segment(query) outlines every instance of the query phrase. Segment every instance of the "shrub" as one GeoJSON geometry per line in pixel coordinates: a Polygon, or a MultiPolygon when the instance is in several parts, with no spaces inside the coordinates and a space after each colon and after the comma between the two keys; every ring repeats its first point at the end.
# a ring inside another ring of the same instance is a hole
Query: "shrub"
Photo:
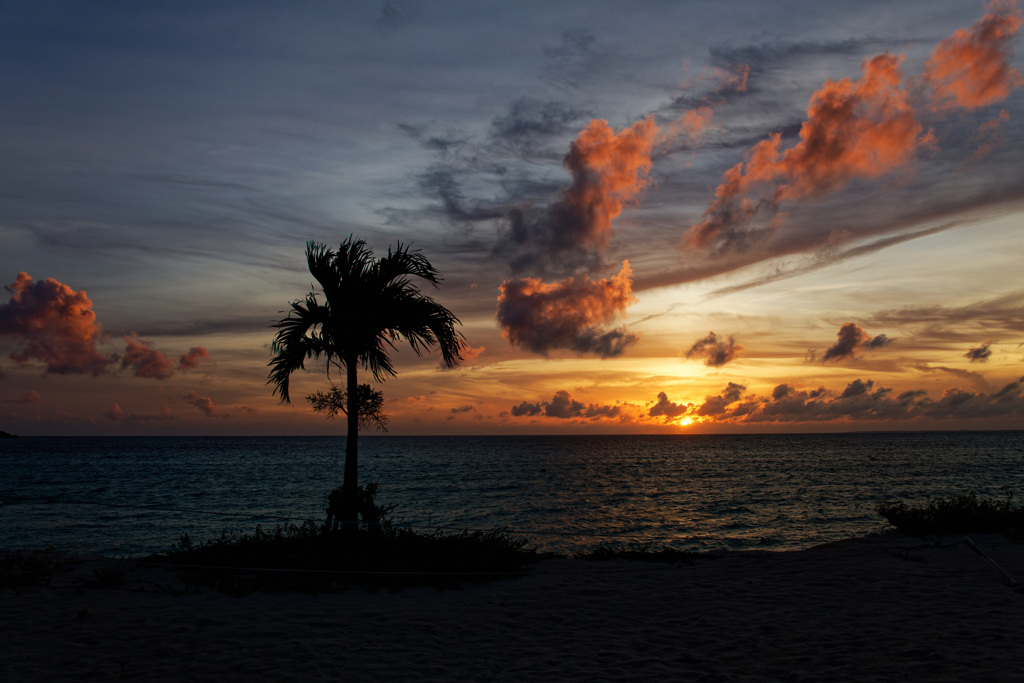
{"type": "Polygon", "coordinates": [[[901,532],[917,536],[972,532],[993,532],[1015,530],[1024,530],[1024,508],[1012,504],[1012,492],[1002,500],[978,499],[974,491],[947,499],[932,499],[922,506],[909,506],[900,500],[876,505],[876,511],[901,532]]]}
{"type": "Polygon", "coordinates": [[[380,506],[375,503],[376,484],[360,489],[360,526],[355,532],[308,520],[301,525],[289,524],[267,531],[257,525],[254,532],[224,532],[219,539],[195,543],[186,533],[168,550],[150,559],[182,566],[196,582],[217,587],[228,592],[243,593],[258,589],[279,589],[324,590],[335,584],[406,585],[416,583],[449,583],[519,573],[525,564],[537,558],[535,551],[526,548],[526,542],[502,530],[489,532],[477,531],[420,533],[409,528],[394,526],[390,516],[394,506],[380,506]]]}

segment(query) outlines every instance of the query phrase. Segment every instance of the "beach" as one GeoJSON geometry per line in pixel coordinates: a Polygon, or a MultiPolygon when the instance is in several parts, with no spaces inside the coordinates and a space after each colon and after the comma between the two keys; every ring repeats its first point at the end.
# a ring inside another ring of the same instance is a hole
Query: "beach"
{"type": "Polygon", "coordinates": [[[115,568],[124,582],[107,588],[92,585],[115,560],[79,557],[46,586],[2,590],[3,617],[0,627],[0,679],[5,681],[156,680],[614,681],[627,680],[763,681],[858,680],[1017,681],[1024,670],[1024,592],[1010,585],[999,569],[1020,580],[1024,577],[1024,546],[997,535],[971,535],[977,546],[999,566],[993,566],[958,535],[925,541],[893,532],[791,552],[721,552],[674,564],[629,561],[542,560],[519,577],[442,588],[420,586],[391,591],[354,586],[332,593],[256,592],[237,597],[188,583],[168,568],[129,561],[115,568]]]}

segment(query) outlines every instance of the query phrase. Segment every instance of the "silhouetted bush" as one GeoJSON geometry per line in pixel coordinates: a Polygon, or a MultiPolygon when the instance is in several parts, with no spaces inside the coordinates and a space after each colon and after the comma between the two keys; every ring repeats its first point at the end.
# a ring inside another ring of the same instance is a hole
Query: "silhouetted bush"
{"type": "Polygon", "coordinates": [[[947,498],[930,500],[923,506],[909,506],[899,500],[876,505],[876,511],[901,532],[917,536],[972,532],[1024,531],[1024,508],[1012,504],[1012,494],[1008,494],[1004,500],[978,499],[975,492],[947,498]]]}
{"type": "Polygon", "coordinates": [[[372,585],[449,584],[463,581],[487,579],[520,572],[525,564],[537,559],[536,551],[526,548],[526,541],[514,537],[505,530],[420,533],[412,529],[394,525],[390,516],[393,506],[380,506],[375,503],[376,484],[360,489],[360,524],[356,531],[337,529],[332,523],[322,524],[309,520],[300,525],[289,524],[267,531],[257,526],[254,532],[224,532],[219,539],[195,543],[186,533],[167,551],[153,556],[150,560],[181,566],[195,582],[217,587],[228,592],[243,593],[259,589],[277,589],[326,590],[330,587],[355,583],[372,585]]]}

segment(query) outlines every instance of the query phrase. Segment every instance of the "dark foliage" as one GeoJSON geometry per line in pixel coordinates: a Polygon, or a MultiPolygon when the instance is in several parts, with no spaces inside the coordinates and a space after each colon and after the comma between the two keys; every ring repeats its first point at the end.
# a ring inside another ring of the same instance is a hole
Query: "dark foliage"
{"type": "MultiPolygon", "coordinates": [[[[309,520],[300,525],[291,524],[266,531],[257,526],[254,532],[226,532],[218,539],[196,543],[186,534],[166,552],[153,556],[151,560],[181,566],[193,581],[232,593],[287,589],[321,591],[353,584],[396,587],[421,584],[452,585],[463,581],[484,580],[520,573],[525,565],[537,559],[536,551],[526,548],[526,542],[504,531],[421,532],[395,525],[390,516],[394,506],[376,504],[377,484],[359,487],[359,524],[356,532],[344,533],[330,521],[322,525],[309,520]]],[[[341,495],[340,487],[328,496],[329,505],[341,495]]]]}
{"type": "Polygon", "coordinates": [[[1024,508],[1012,504],[1012,494],[1008,494],[1004,500],[978,499],[975,492],[947,498],[930,500],[923,506],[909,506],[900,500],[876,505],[876,511],[901,532],[917,536],[922,536],[972,532],[1024,531],[1024,508]]]}

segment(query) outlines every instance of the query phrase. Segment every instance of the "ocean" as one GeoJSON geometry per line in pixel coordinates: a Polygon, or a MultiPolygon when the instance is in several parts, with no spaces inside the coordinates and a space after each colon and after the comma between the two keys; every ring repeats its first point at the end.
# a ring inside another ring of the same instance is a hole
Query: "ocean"
{"type": "MultiPolygon", "coordinates": [[[[873,510],[879,502],[898,500],[915,503],[972,491],[983,497],[1024,496],[1024,431],[773,435],[360,437],[360,483],[379,483],[378,503],[395,504],[394,522],[424,528],[510,530],[538,550],[567,553],[599,547],[668,546],[684,550],[797,549],[882,530],[886,522],[873,510]]],[[[326,494],[341,482],[345,437],[180,437],[54,438],[0,439],[0,550],[54,548],[67,552],[140,557],[165,549],[187,532],[194,541],[218,537],[223,532],[324,518],[326,494]]]]}

